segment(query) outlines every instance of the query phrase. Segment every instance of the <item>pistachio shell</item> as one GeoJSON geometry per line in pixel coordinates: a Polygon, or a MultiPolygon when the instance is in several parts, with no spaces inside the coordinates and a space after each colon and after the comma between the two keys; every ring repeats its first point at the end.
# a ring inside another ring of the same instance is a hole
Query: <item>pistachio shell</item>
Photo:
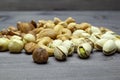
{"type": "Polygon", "coordinates": [[[80,37],[81,34],[86,32],[83,30],[77,30],[73,32],[72,36],[76,36],[80,37]]]}
{"type": "Polygon", "coordinates": [[[104,44],[107,40],[108,39],[100,39],[96,41],[94,45],[95,49],[98,50],[102,50],[102,48],[104,44]]]}
{"type": "Polygon", "coordinates": [[[62,46],[65,46],[68,50],[68,56],[71,56],[72,55],[74,51],[74,47],[72,41],[68,40],[65,40],[62,44],[62,46]]]}
{"type": "Polygon", "coordinates": [[[101,38],[108,39],[115,39],[116,37],[116,36],[109,33],[106,33],[102,35],[101,38]]]}
{"type": "Polygon", "coordinates": [[[94,26],[91,26],[91,32],[94,33],[100,33],[101,35],[101,32],[99,28],[94,26]]]}
{"type": "Polygon", "coordinates": [[[115,43],[117,47],[117,51],[120,52],[120,40],[115,40],[115,43]]]}
{"type": "Polygon", "coordinates": [[[109,40],[105,42],[103,46],[103,51],[104,55],[111,55],[115,53],[117,49],[117,48],[114,41],[113,40],[109,40]]]}
{"type": "Polygon", "coordinates": [[[57,46],[60,46],[62,44],[62,40],[54,40],[53,42],[52,40],[52,44],[51,42],[49,46],[53,48],[57,46]]]}
{"type": "Polygon", "coordinates": [[[92,34],[89,38],[94,44],[98,39],[99,41],[99,37],[95,34],[92,34]]]}
{"type": "Polygon", "coordinates": [[[66,56],[67,52],[67,49],[63,46],[57,46],[59,47],[55,47],[54,50],[54,55],[57,60],[66,60],[67,54],[66,56]]]}
{"type": "Polygon", "coordinates": [[[88,43],[84,43],[80,45],[79,45],[77,49],[77,52],[80,58],[88,58],[89,57],[92,50],[92,48],[90,44],[88,43]]]}

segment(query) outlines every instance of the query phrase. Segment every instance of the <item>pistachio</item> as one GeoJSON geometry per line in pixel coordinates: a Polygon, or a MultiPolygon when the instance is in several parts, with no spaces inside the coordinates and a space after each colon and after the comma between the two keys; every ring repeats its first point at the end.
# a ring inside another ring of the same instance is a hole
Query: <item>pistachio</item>
{"type": "Polygon", "coordinates": [[[42,63],[47,63],[49,55],[48,57],[48,53],[45,49],[41,48],[37,48],[35,49],[34,50],[32,54],[32,57],[34,62],[39,64],[42,63]]]}
{"type": "Polygon", "coordinates": [[[115,39],[116,37],[116,36],[110,33],[106,33],[102,35],[101,34],[101,38],[108,39],[115,39]]]}
{"type": "Polygon", "coordinates": [[[80,44],[77,49],[78,56],[81,58],[88,58],[89,57],[92,50],[92,48],[90,44],[88,43],[82,43],[84,44],[80,44]]]}
{"type": "Polygon", "coordinates": [[[60,46],[62,44],[62,40],[56,40],[52,41],[49,45],[50,47],[55,48],[56,46],[60,46]]]}
{"type": "Polygon", "coordinates": [[[117,48],[114,41],[113,40],[109,40],[105,42],[103,46],[103,51],[104,55],[111,55],[115,53],[117,49],[117,48]]]}
{"type": "Polygon", "coordinates": [[[81,34],[86,32],[83,30],[75,30],[72,35],[72,36],[76,36],[80,37],[81,34]]]}
{"type": "Polygon", "coordinates": [[[17,39],[14,39],[10,40],[10,41],[8,45],[8,48],[10,52],[14,53],[18,53],[21,52],[24,46],[24,44],[22,40],[17,39]]]}
{"type": "Polygon", "coordinates": [[[72,41],[68,40],[65,40],[62,44],[62,46],[66,47],[68,50],[68,56],[71,56],[72,55],[74,51],[74,47],[72,41]]]}
{"type": "Polygon", "coordinates": [[[54,48],[54,55],[57,60],[66,60],[66,59],[68,52],[67,48],[63,46],[58,46],[54,48]]]}
{"type": "Polygon", "coordinates": [[[0,51],[4,51],[8,50],[8,45],[10,40],[6,38],[0,38],[0,51]]]}
{"type": "Polygon", "coordinates": [[[91,33],[93,34],[94,33],[101,34],[101,30],[97,27],[93,26],[91,26],[91,33]]]}
{"type": "Polygon", "coordinates": [[[98,50],[102,50],[104,43],[108,40],[106,39],[100,39],[96,41],[94,45],[95,49],[98,50]]]}
{"type": "Polygon", "coordinates": [[[120,40],[118,39],[119,40],[115,40],[115,43],[117,47],[117,51],[120,52],[120,40]]]}
{"type": "Polygon", "coordinates": [[[94,43],[101,38],[96,34],[93,34],[88,38],[94,43]]]}

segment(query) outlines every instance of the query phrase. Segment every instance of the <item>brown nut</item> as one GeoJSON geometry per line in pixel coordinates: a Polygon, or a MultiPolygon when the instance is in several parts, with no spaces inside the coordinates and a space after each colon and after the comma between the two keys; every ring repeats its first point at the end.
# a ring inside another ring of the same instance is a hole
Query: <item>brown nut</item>
{"type": "Polygon", "coordinates": [[[48,53],[45,49],[41,48],[37,48],[33,51],[32,55],[33,61],[36,63],[47,63],[48,59],[48,53]]]}
{"type": "Polygon", "coordinates": [[[30,43],[26,43],[24,48],[27,54],[32,54],[32,52],[33,52],[36,47],[37,49],[37,47],[36,43],[32,42],[28,42],[30,43]]]}
{"type": "Polygon", "coordinates": [[[35,28],[33,24],[25,22],[18,22],[17,25],[18,30],[22,32],[23,33],[27,33],[35,28]]]}
{"type": "Polygon", "coordinates": [[[37,35],[37,39],[44,37],[49,37],[53,39],[55,39],[57,35],[57,33],[52,29],[44,29],[39,33],[37,35]]]}

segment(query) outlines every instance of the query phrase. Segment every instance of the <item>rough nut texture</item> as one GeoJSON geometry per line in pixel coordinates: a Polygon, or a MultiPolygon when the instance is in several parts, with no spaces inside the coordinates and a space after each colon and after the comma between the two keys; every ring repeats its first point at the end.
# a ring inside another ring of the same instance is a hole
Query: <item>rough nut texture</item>
{"type": "Polygon", "coordinates": [[[33,52],[32,56],[35,63],[47,63],[48,59],[48,53],[45,49],[41,48],[36,48],[33,52]]]}
{"type": "Polygon", "coordinates": [[[28,42],[30,43],[26,43],[24,48],[27,54],[32,54],[32,53],[36,47],[36,43],[32,42],[28,42]]]}

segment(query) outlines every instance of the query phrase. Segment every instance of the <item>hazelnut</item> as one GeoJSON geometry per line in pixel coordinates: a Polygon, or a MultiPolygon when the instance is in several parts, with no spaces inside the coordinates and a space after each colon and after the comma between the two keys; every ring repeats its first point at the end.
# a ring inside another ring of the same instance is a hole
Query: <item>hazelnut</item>
{"type": "Polygon", "coordinates": [[[0,38],[0,51],[4,51],[8,50],[9,39],[5,38],[0,38]]]}
{"type": "Polygon", "coordinates": [[[33,51],[32,55],[33,61],[36,63],[47,63],[48,59],[48,53],[45,49],[41,48],[37,48],[33,51]]]}
{"type": "Polygon", "coordinates": [[[10,52],[15,53],[20,53],[22,50],[24,46],[24,44],[22,40],[18,39],[11,39],[8,45],[8,48],[10,52]]]}

